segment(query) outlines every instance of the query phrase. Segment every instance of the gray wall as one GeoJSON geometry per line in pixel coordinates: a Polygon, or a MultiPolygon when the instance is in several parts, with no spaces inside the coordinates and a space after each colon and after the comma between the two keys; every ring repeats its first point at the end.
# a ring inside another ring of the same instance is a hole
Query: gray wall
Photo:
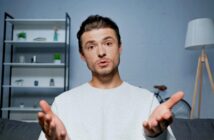
{"type": "MultiPolygon", "coordinates": [[[[188,21],[201,17],[209,17],[214,19],[214,0],[134,0],[130,1],[126,0],[107,0],[109,1],[93,0],[40,0],[33,1],[25,0],[0,0],[0,47],[2,48],[3,43],[2,39],[3,33],[3,14],[5,11],[17,18],[63,18],[67,11],[70,15],[72,20],[71,45],[71,68],[70,73],[71,87],[74,87],[87,81],[90,80],[90,72],[88,71],[86,66],[81,60],[78,53],[77,44],[76,33],[82,20],[91,14],[99,14],[110,17],[117,22],[120,27],[123,45],[123,53],[121,57],[121,61],[120,70],[123,80],[127,81],[137,86],[140,86],[152,90],[153,84],[164,84],[168,86],[166,97],[179,90],[183,90],[186,94],[185,99],[190,103],[191,103],[197,64],[197,59],[201,51],[189,51],[184,49],[185,35],[188,21]]],[[[214,110],[212,109],[214,96],[211,91],[206,71],[204,74],[203,90],[202,118],[214,117],[214,110]]],[[[207,50],[212,71],[214,72],[214,50],[214,49],[207,50]]]]}

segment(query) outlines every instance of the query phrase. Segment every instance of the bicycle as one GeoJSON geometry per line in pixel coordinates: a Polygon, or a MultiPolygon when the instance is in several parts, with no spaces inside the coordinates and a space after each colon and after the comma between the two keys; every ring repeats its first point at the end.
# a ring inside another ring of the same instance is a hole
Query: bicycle
{"type": "MultiPolygon", "coordinates": [[[[188,119],[190,118],[191,107],[187,101],[183,99],[181,99],[181,101],[176,104],[172,109],[172,111],[174,115],[175,118],[179,118],[188,119]]],[[[160,93],[166,91],[167,89],[168,88],[164,85],[154,85],[153,89],[154,88],[155,89],[154,94],[154,96],[158,99],[159,103],[162,103],[168,100],[171,97],[168,97],[163,99],[160,95],[160,93]]]]}

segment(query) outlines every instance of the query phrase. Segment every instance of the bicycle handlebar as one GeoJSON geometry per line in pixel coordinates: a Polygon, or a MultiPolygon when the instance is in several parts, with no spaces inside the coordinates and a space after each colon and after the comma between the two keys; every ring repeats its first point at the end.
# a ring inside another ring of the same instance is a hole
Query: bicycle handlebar
{"type": "Polygon", "coordinates": [[[163,91],[167,90],[167,87],[164,85],[154,85],[154,88],[160,90],[158,91],[163,91]]]}

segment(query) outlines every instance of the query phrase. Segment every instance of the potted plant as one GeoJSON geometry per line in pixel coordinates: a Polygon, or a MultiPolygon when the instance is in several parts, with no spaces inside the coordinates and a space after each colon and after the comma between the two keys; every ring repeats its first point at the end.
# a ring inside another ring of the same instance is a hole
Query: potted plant
{"type": "Polygon", "coordinates": [[[58,63],[57,64],[61,63],[61,54],[59,53],[55,53],[54,56],[54,63],[58,63]]]}
{"type": "Polygon", "coordinates": [[[21,32],[17,34],[18,40],[26,40],[26,32],[21,32]]]}

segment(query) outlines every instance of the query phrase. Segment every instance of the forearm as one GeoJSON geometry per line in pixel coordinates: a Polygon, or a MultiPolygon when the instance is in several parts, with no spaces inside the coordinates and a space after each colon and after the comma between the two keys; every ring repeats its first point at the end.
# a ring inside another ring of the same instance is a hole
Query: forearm
{"type": "MultiPolygon", "coordinates": [[[[42,130],[39,136],[38,140],[53,140],[53,138],[48,138],[46,137],[44,132],[42,130]]],[[[65,138],[59,139],[60,140],[71,140],[68,134],[66,134],[65,138]]]]}
{"type": "Polygon", "coordinates": [[[167,138],[167,131],[165,131],[160,134],[154,137],[150,137],[145,135],[146,140],[166,140],[167,138]]]}

